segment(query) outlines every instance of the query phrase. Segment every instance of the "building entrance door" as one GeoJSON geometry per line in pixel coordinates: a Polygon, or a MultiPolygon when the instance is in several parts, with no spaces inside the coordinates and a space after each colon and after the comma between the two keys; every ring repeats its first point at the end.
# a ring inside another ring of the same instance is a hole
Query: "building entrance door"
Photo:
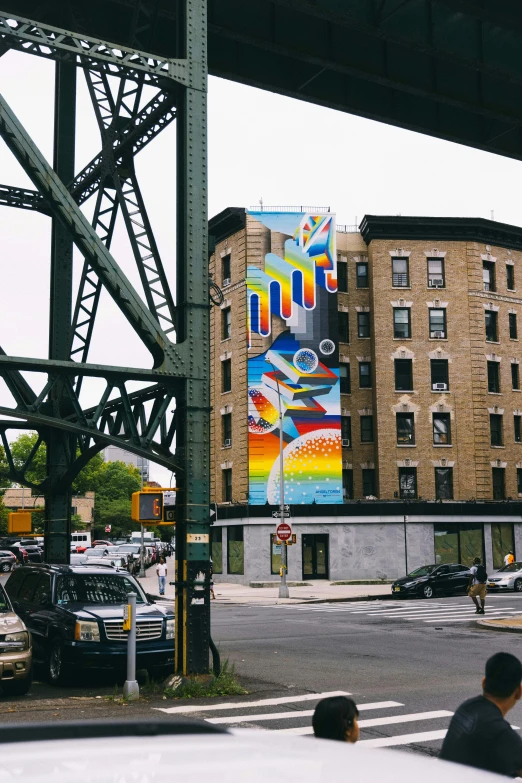
{"type": "Polygon", "coordinates": [[[329,534],[304,534],[302,537],[303,575],[303,579],[329,579],[328,547],[329,534]]]}

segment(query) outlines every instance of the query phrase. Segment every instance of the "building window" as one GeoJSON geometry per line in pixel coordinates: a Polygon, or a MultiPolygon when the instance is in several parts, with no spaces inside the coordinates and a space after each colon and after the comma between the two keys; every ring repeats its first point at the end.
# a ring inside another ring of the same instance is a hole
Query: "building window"
{"type": "Polygon", "coordinates": [[[232,443],[232,416],[231,412],[226,414],[222,415],[222,443],[224,447],[229,447],[232,443]]]}
{"type": "Polygon", "coordinates": [[[519,415],[514,415],[514,436],[515,442],[519,443],[522,442],[522,438],[521,425],[522,417],[519,415]]]}
{"type": "Polygon", "coordinates": [[[413,376],[412,365],[413,363],[411,359],[394,359],[395,383],[395,391],[413,391],[413,376]]]}
{"type": "Polygon", "coordinates": [[[492,468],[493,500],[505,500],[505,468],[492,468]]]}
{"type": "Polygon", "coordinates": [[[375,469],[362,469],[362,477],[363,493],[363,497],[376,496],[376,488],[375,473],[375,469]]]}
{"type": "Polygon", "coordinates": [[[488,391],[488,393],[500,393],[500,371],[499,373],[500,366],[499,362],[489,361],[487,363],[488,391]]]}
{"type": "Polygon", "coordinates": [[[433,413],[433,441],[434,445],[451,445],[451,430],[450,413],[433,413]]]}
{"type": "Polygon", "coordinates": [[[392,258],[392,287],[409,287],[409,263],[408,258],[392,258]]]}
{"type": "Polygon", "coordinates": [[[453,468],[435,468],[435,496],[437,500],[448,500],[453,499],[453,468]]]}
{"type": "Polygon", "coordinates": [[[394,338],[405,339],[411,338],[411,312],[410,308],[394,308],[393,311],[394,338]]]}
{"type": "Polygon", "coordinates": [[[368,264],[367,262],[356,262],[356,288],[369,288],[368,264]]]}
{"type": "Polygon", "coordinates": [[[493,565],[494,569],[499,569],[504,566],[504,558],[510,551],[515,554],[514,535],[514,527],[512,523],[491,523],[492,544],[493,556],[493,565]]]}
{"type": "Polygon", "coordinates": [[[415,445],[415,436],[414,413],[396,413],[396,422],[397,444],[402,445],[415,445]]]}
{"type": "Polygon", "coordinates": [[[237,525],[227,527],[227,550],[228,574],[244,574],[244,551],[243,526],[237,525]]]}
{"type": "Polygon", "coordinates": [[[448,360],[444,359],[440,360],[436,359],[430,361],[431,381],[432,390],[439,391],[445,391],[449,389],[449,367],[448,360]]]}
{"type": "Polygon", "coordinates": [[[222,391],[223,393],[231,391],[231,359],[227,359],[222,361],[222,391]]]}
{"type": "Polygon", "coordinates": [[[435,560],[436,564],[461,564],[470,567],[475,557],[479,557],[484,563],[484,526],[479,523],[454,523],[449,525],[443,524],[434,524],[434,540],[435,560]]]}
{"type": "Polygon", "coordinates": [[[496,291],[495,278],[495,264],[491,262],[483,261],[483,285],[484,291],[496,291]]]}
{"type": "Polygon", "coordinates": [[[230,285],[231,279],[231,258],[230,254],[223,256],[222,261],[222,282],[223,286],[230,285]]]}
{"type": "Polygon", "coordinates": [[[351,440],[351,416],[341,416],[341,430],[342,448],[351,448],[352,441],[351,440]]]}
{"type": "Polygon", "coordinates": [[[497,312],[493,311],[485,311],[485,321],[486,341],[493,342],[498,342],[498,316],[497,312]]]}
{"type": "Polygon", "coordinates": [[[519,365],[515,363],[511,363],[511,369],[512,389],[516,390],[520,390],[520,384],[519,365]]]}
{"type": "Polygon", "coordinates": [[[518,468],[517,469],[517,493],[518,495],[522,495],[522,469],[518,468]]]}
{"type": "Polygon", "coordinates": [[[441,309],[429,308],[429,326],[430,338],[435,339],[444,339],[447,337],[446,322],[446,309],[441,309]]]}
{"type": "Polygon", "coordinates": [[[347,263],[338,259],[337,268],[337,274],[338,292],[348,292],[348,267],[347,263]]]}
{"type": "Polygon", "coordinates": [[[343,496],[343,501],[352,500],[354,496],[353,489],[353,469],[344,469],[343,467],[342,474],[343,496]]]}
{"type": "Polygon", "coordinates": [[[441,288],[445,286],[444,269],[444,260],[441,258],[428,258],[427,261],[428,287],[433,288],[441,288]]]}
{"type": "Polygon", "coordinates": [[[231,309],[232,308],[228,307],[221,310],[222,337],[222,341],[231,337],[231,309]]]}
{"type": "Polygon", "coordinates": [[[490,441],[492,446],[503,446],[503,434],[502,419],[502,415],[498,414],[490,414],[490,441]]]}
{"type": "Polygon", "coordinates": [[[518,336],[517,333],[517,317],[515,313],[509,313],[509,336],[511,340],[516,340],[518,336]]]}
{"type": "Polygon", "coordinates": [[[410,467],[399,468],[399,494],[401,499],[416,498],[417,496],[417,469],[410,467]]]}
{"type": "Polygon", "coordinates": [[[351,392],[350,364],[340,362],[340,392],[343,394],[350,394],[351,392]]]}
{"type": "Polygon", "coordinates": [[[210,534],[210,543],[211,547],[212,567],[213,573],[218,574],[223,574],[223,563],[222,540],[222,528],[212,526],[210,534]]]}
{"type": "Polygon", "coordinates": [[[358,338],[370,338],[370,314],[367,312],[357,312],[358,330],[358,338]]]}
{"type": "Polygon", "coordinates": [[[515,284],[514,265],[506,265],[506,272],[507,290],[515,290],[515,284]]]}
{"type": "Polygon", "coordinates": [[[222,469],[222,490],[223,502],[232,502],[232,468],[222,469]]]}
{"type": "Polygon", "coordinates": [[[349,316],[348,312],[338,311],[338,323],[339,341],[345,343],[349,343],[349,316]]]}
{"type": "Polygon", "coordinates": [[[361,443],[372,443],[374,438],[373,433],[373,415],[363,415],[360,417],[361,439],[361,443]]]}
{"type": "Polygon", "coordinates": [[[359,362],[359,388],[371,388],[372,384],[371,369],[371,362],[359,362]]]}

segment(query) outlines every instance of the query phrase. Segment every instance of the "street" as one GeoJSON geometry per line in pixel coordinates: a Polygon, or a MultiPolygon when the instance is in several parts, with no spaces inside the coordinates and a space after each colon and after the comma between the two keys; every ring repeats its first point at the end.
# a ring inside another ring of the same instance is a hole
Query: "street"
{"type": "MultiPolygon", "coordinates": [[[[252,606],[223,605],[213,601],[212,634],[224,660],[229,659],[247,690],[249,695],[181,703],[163,699],[161,692],[146,688],[139,703],[120,703],[114,698],[121,690],[112,677],[91,675],[71,687],[58,689],[36,683],[27,697],[8,700],[3,720],[10,722],[122,716],[167,719],[185,714],[229,727],[240,726],[304,735],[311,734],[311,716],[317,700],[326,694],[339,693],[351,694],[360,707],[361,742],[436,755],[452,714],[461,701],[479,693],[485,660],[500,649],[520,656],[518,635],[478,628],[471,601],[463,597],[422,600],[377,601],[298,605],[252,606]]],[[[487,617],[522,611],[522,595],[488,596],[487,617]]],[[[518,706],[509,714],[513,725],[522,727],[522,706],[518,706]]]]}

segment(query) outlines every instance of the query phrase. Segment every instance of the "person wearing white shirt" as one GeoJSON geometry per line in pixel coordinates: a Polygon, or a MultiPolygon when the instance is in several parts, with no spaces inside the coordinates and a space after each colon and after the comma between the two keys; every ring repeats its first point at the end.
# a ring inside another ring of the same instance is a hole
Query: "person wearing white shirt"
{"type": "Polygon", "coordinates": [[[167,572],[167,568],[165,560],[162,556],[156,568],[156,571],[158,578],[159,593],[162,597],[165,593],[165,589],[167,572]]]}

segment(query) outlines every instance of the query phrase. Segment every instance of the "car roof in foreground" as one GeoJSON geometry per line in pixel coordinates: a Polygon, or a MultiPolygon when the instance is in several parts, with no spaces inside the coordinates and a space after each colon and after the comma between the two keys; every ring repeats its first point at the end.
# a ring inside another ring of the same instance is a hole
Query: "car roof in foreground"
{"type": "Polygon", "coordinates": [[[90,565],[82,563],[68,565],[59,564],[33,563],[23,566],[28,571],[31,569],[42,571],[50,571],[55,573],[64,574],[70,573],[83,575],[87,574],[91,575],[96,574],[100,575],[108,573],[112,575],[117,573],[127,578],[132,578],[128,571],[121,569],[121,570],[111,567],[109,563],[105,566],[101,565],[90,565]]]}
{"type": "Polygon", "coordinates": [[[425,783],[477,783],[505,779],[492,774],[415,754],[365,747],[363,742],[357,745],[248,729],[226,730],[203,722],[170,719],[159,722],[103,722],[36,724],[0,726],[0,739],[3,770],[16,770],[16,776],[26,783],[47,783],[52,779],[61,783],[117,781],[121,783],[153,778],[156,783],[172,783],[174,773],[179,780],[225,780],[229,783],[269,783],[282,778],[287,783],[314,783],[348,779],[361,783],[374,783],[382,779],[389,783],[402,783],[406,780],[421,780],[425,783]],[[136,755],[136,737],[143,751],[136,755]]]}

